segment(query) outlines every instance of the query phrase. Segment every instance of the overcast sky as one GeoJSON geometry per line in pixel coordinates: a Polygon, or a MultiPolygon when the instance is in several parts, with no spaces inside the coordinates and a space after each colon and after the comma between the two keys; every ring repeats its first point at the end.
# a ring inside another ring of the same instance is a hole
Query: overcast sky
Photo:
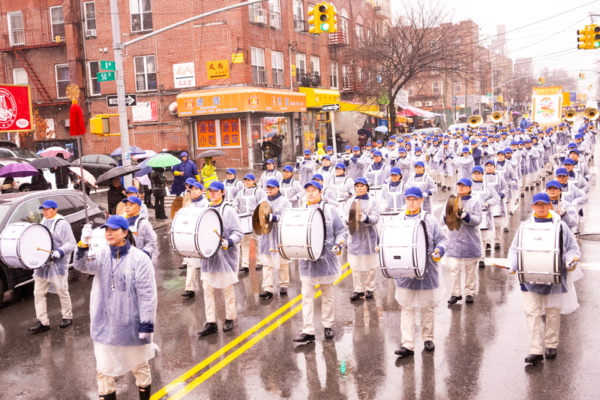
{"type": "MultiPolygon", "coordinates": [[[[454,22],[470,18],[480,26],[480,39],[491,38],[485,42],[487,47],[491,39],[497,32],[497,25],[506,25],[509,56],[513,61],[517,58],[533,57],[536,75],[541,68],[547,66],[551,69],[563,68],[576,79],[580,71],[585,73],[585,80],[581,82],[578,92],[587,91],[590,84],[595,85],[591,91],[595,92],[598,75],[590,70],[599,70],[600,50],[577,50],[577,30],[584,28],[586,24],[590,24],[589,12],[600,13],[600,0],[574,0],[570,1],[558,0],[511,0],[497,1],[465,0],[452,0],[448,2],[439,0],[439,4],[449,4],[455,11],[454,22]]],[[[400,11],[400,0],[390,0],[395,11],[400,11]]],[[[600,26],[600,16],[595,20],[600,26]]]]}

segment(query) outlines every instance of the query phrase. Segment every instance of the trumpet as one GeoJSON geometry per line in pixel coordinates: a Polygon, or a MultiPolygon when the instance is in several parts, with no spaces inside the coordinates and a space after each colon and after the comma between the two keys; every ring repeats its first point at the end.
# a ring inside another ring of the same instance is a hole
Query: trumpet
{"type": "Polygon", "coordinates": [[[475,115],[470,117],[469,116],[468,123],[469,127],[474,128],[476,128],[480,126],[483,122],[483,120],[481,116],[479,115],[475,115]]]}

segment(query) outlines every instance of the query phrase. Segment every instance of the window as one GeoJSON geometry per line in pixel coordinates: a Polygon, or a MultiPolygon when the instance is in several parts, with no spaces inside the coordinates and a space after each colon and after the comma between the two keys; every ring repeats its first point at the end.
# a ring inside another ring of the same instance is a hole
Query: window
{"type": "Polygon", "coordinates": [[[320,74],[320,62],[319,57],[315,56],[311,56],[311,72],[312,76],[319,76],[320,74]]]}
{"type": "Polygon", "coordinates": [[[21,222],[40,223],[42,220],[43,216],[42,212],[39,208],[41,204],[39,199],[33,199],[19,206],[10,218],[9,223],[21,222]]]}
{"type": "Polygon", "coordinates": [[[52,34],[52,38],[53,42],[57,42],[57,36],[60,37],[60,41],[65,41],[65,33],[63,11],[63,6],[58,6],[56,7],[50,7],[51,26],[52,34]]]}
{"type": "MultiPolygon", "coordinates": [[[[88,30],[96,30],[95,4],[93,1],[92,2],[88,2],[84,3],[85,21],[85,29],[88,30]]],[[[86,32],[86,36],[94,36],[90,34],[88,35],[86,32]]]]}
{"type": "Polygon", "coordinates": [[[439,64],[436,60],[434,63],[433,61],[431,72],[433,74],[438,74],[439,72],[439,64]]]}
{"type": "Polygon", "coordinates": [[[157,90],[157,78],[155,62],[155,56],[143,56],[134,58],[135,69],[136,87],[136,91],[146,91],[157,90]]]}
{"type": "Polygon", "coordinates": [[[131,27],[132,32],[151,30],[153,29],[152,16],[152,9],[150,0],[130,0],[131,27]]]}
{"type": "Polygon", "coordinates": [[[297,55],[296,53],[296,76],[298,81],[304,76],[306,75],[306,58],[305,54],[298,53],[297,55]]]}
{"type": "Polygon", "coordinates": [[[13,83],[16,85],[28,85],[28,77],[27,73],[24,68],[17,68],[13,69],[13,83]]]}
{"type": "Polygon", "coordinates": [[[67,196],[68,200],[72,203],[75,209],[75,212],[79,212],[84,210],[85,208],[85,206],[83,202],[79,197],[73,196],[67,196]]]}
{"type": "Polygon", "coordinates": [[[271,51],[271,55],[272,69],[272,73],[273,85],[278,86],[284,86],[285,82],[284,81],[283,58],[283,53],[271,51]]]}
{"type": "Polygon", "coordinates": [[[281,12],[279,0],[269,0],[270,25],[272,27],[277,29],[281,29],[281,12]]]}
{"type": "Polygon", "coordinates": [[[361,43],[363,40],[363,35],[364,29],[362,25],[358,24],[356,24],[356,34],[358,43],[361,43]]]}
{"type": "Polygon", "coordinates": [[[97,73],[100,72],[99,65],[99,61],[92,61],[88,63],[89,73],[89,77],[90,95],[101,95],[101,86],[97,79],[97,73]]]}
{"type": "Polygon", "coordinates": [[[303,18],[303,4],[301,0],[294,0],[293,5],[293,7],[294,29],[298,31],[306,31],[305,26],[303,18]]]}
{"type": "Polygon", "coordinates": [[[67,64],[61,64],[55,66],[56,79],[57,93],[57,98],[66,98],[66,87],[70,84],[69,69],[67,64]]]}
{"type": "Polygon", "coordinates": [[[409,96],[414,96],[414,86],[415,85],[411,84],[409,86],[409,96]]]}
{"type": "Polygon", "coordinates": [[[239,119],[224,119],[222,120],[209,120],[199,121],[196,123],[197,135],[197,148],[241,147],[240,123],[239,119]]]}
{"type": "Polygon", "coordinates": [[[109,156],[98,156],[98,164],[103,165],[111,166],[116,167],[117,165],[116,161],[111,157],[109,156]]]}
{"type": "Polygon", "coordinates": [[[48,198],[55,201],[56,201],[57,205],[58,205],[57,209],[59,214],[62,216],[67,216],[75,213],[78,211],[76,207],[64,196],[52,196],[48,198]]]}
{"type": "Polygon", "coordinates": [[[17,11],[15,12],[11,12],[7,14],[8,19],[9,33],[9,38],[10,46],[16,46],[25,44],[24,35],[22,11],[17,11]]]}
{"type": "Polygon", "coordinates": [[[93,155],[95,156],[84,156],[82,160],[84,164],[88,163],[93,164],[97,164],[97,156],[93,155]]]}
{"type": "MultiPolygon", "coordinates": [[[[0,149],[0,157],[3,158],[11,158],[15,156],[9,151],[7,150],[4,150],[0,149]]],[[[2,165],[3,168],[6,165],[2,165]]]]}
{"type": "Polygon", "coordinates": [[[249,6],[249,18],[250,22],[254,23],[258,23],[262,24],[266,23],[266,11],[262,9],[262,3],[256,3],[249,6]]]}
{"type": "Polygon", "coordinates": [[[436,81],[432,83],[432,94],[437,95],[439,95],[440,91],[439,86],[439,82],[436,81]]]}
{"type": "Polygon", "coordinates": [[[462,91],[461,82],[454,82],[454,91],[456,92],[460,92],[462,91]]]}
{"type": "Polygon", "coordinates": [[[256,48],[251,48],[252,68],[253,83],[265,84],[267,83],[266,78],[264,56],[264,49],[256,48]]]}
{"type": "Polygon", "coordinates": [[[357,67],[357,82],[362,82],[363,78],[363,71],[361,67],[357,67]]]}
{"type": "Polygon", "coordinates": [[[343,9],[342,8],[341,14],[339,30],[343,33],[348,33],[349,29],[348,15],[347,12],[343,9]]]}
{"type": "Polygon", "coordinates": [[[342,71],[343,89],[346,90],[350,88],[350,67],[347,65],[343,65],[342,67],[342,71]]]}
{"type": "Polygon", "coordinates": [[[339,81],[338,75],[339,77],[338,63],[336,62],[331,62],[330,65],[330,85],[332,89],[337,89],[338,87],[338,79],[339,81]]]}

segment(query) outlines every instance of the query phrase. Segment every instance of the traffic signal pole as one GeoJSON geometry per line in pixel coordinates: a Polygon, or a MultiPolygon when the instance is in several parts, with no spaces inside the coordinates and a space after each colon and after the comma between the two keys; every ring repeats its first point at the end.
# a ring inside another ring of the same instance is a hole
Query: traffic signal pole
{"type": "MultiPolygon", "coordinates": [[[[122,166],[131,165],[131,159],[129,137],[129,130],[127,121],[126,94],[123,60],[123,51],[126,47],[151,37],[196,20],[241,7],[261,3],[266,0],[252,0],[215,10],[183,20],[140,37],[125,43],[121,42],[118,0],[110,0],[111,19],[113,34],[113,44],[116,72],[115,76],[117,88],[117,101],[119,117],[119,126],[121,134],[122,166]]],[[[132,182],[131,174],[124,177],[125,187],[131,186],[132,182]]]]}

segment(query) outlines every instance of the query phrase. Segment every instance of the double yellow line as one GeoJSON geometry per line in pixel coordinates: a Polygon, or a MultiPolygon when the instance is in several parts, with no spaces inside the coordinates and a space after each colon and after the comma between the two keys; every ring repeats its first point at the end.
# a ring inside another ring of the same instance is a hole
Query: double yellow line
{"type": "MultiPolygon", "coordinates": [[[[302,295],[300,294],[264,319],[192,368],[160,390],[151,396],[151,400],[157,400],[161,399],[175,389],[220,357],[229,351],[297,303],[302,299],[302,295]]],[[[236,350],[208,370],[171,396],[168,400],[179,400],[239,356],[252,347],[265,337],[284,323],[302,309],[302,304],[299,304],[261,332],[249,340],[236,350]]],[[[352,271],[349,267],[334,283],[334,286],[352,273],[352,271]]],[[[320,289],[315,295],[315,299],[321,295],[320,289]]],[[[341,268],[343,270],[350,265],[346,264],[341,268]]]]}

